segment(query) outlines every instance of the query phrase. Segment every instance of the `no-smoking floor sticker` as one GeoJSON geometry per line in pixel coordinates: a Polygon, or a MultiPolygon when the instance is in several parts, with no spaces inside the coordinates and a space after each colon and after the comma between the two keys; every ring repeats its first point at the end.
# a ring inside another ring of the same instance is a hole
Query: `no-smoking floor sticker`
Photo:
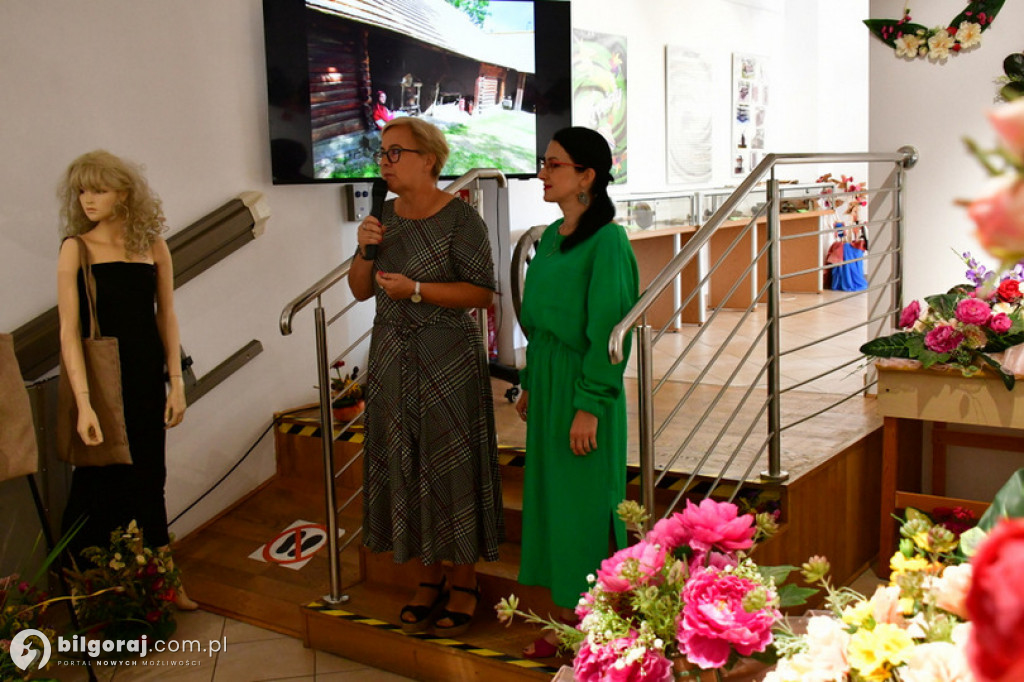
{"type": "MultiPolygon", "coordinates": [[[[252,553],[249,558],[269,563],[273,563],[296,570],[300,569],[319,551],[327,546],[327,528],[323,525],[301,520],[297,520],[279,533],[275,537],[252,553]]],[[[344,529],[338,529],[339,539],[344,533],[344,529]]]]}

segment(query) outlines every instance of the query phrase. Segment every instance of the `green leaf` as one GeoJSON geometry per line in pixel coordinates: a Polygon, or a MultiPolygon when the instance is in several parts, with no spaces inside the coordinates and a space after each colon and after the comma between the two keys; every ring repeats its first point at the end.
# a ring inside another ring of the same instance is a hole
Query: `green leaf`
{"type": "Polygon", "coordinates": [[[916,355],[916,359],[920,361],[923,367],[928,368],[936,364],[944,363],[950,359],[950,353],[936,353],[933,351],[925,349],[921,351],[916,355]]]}
{"type": "MultiPolygon", "coordinates": [[[[1003,5],[1005,0],[975,0],[974,2],[970,2],[965,10],[959,14],[950,22],[950,26],[958,28],[961,22],[966,21],[977,23],[976,17],[982,12],[986,14],[990,19],[994,19],[1003,5]],[[971,17],[966,15],[966,11],[972,11],[971,17]]],[[[981,30],[985,31],[991,26],[991,22],[988,22],[981,26],[981,30]]]]}
{"type": "Polygon", "coordinates": [[[758,571],[761,576],[767,580],[771,578],[777,586],[782,585],[793,571],[797,570],[797,567],[790,565],[781,565],[777,566],[758,566],[758,571]]]}
{"type": "Polygon", "coordinates": [[[1008,56],[1004,59],[1003,66],[1006,76],[1015,81],[1024,81],[1024,53],[1015,53],[1008,56]]]}
{"type": "Polygon", "coordinates": [[[991,505],[976,526],[986,531],[990,531],[1000,519],[1007,517],[1016,518],[1024,517],[1024,469],[1018,469],[1000,489],[995,496],[991,505]]]}
{"type": "Polygon", "coordinates": [[[876,37],[891,47],[895,47],[895,42],[899,35],[897,34],[913,34],[920,30],[928,33],[928,28],[922,25],[912,23],[900,24],[898,19],[868,19],[862,21],[876,37]],[[882,27],[893,27],[894,31],[888,39],[883,39],[881,31],[882,27]]]}
{"type": "Polygon", "coordinates": [[[1020,97],[1024,96],[1024,83],[1018,82],[1014,82],[1003,86],[1000,91],[1000,96],[1007,101],[1011,101],[1020,97]]]}
{"type": "Polygon", "coordinates": [[[780,602],[780,608],[786,608],[805,604],[809,598],[818,592],[816,588],[800,587],[792,584],[788,584],[777,588],[777,592],[780,602]]]}
{"type": "Polygon", "coordinates": [[[961,297],[954,293],[946,293],[925,297],[926,304],[942,318],[951,319],[955,317],[956,306],[961,297]]]}
{"type": "Polygon", "coordinates": [[[1015,384],[1015,375],[1007,371],[994,359],[981,353],[978,357],[979,357],[986,363],[997,371],[1005,386],[1008,391],[1012,391],[1015,384]]]}
{"type": "Polygon", "coordinates": [[[959,550],[964,556],[969,559],[973,557],[982,541],[987,537],[987,533],[981,528],[975,527],[969,529],[962,533],[960,537],[959,550]]]}
{"type": "Polygon", "coordinates": [[[987,353],[996,352],[1000,352],[1005,350],[1012,346],[1024,343],[1024,333],[1010,333],[990,338],[982,350],[987,353]]]}
{"type": "Polygon", "coordinates": [[[859,350],[865,355],[876,357],[886,357],[909,358],[913,357],[908,346],[916,335],[908,332],[900,332],[889,336],[876,338],[862,345],[859,350]]]}

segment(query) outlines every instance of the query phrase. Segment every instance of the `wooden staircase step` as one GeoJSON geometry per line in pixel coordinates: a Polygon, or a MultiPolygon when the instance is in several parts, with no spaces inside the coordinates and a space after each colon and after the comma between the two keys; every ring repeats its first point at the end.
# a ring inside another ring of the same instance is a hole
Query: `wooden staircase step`
{"type": "Polygon", "coordinates": [[[304,637],[305,645],[420,680],[443,682],[474,680],[485,682],[514,682],[530,680],[549,680],[561,665],[571,663],[570,657],[534,661],[521,658],[520,651],[539,635],[539,630],[518,620],[507,627],[497,621],[487,606],[481,603],[472,627],[458,639],[442,638],[431,633],[408,635],[401,631],[397,618],[405,599],[386,586],[364,583],[348,589],[349,602],[333,606],[318,602],[307,605],[303,610],[306,627],[304,637]]]}

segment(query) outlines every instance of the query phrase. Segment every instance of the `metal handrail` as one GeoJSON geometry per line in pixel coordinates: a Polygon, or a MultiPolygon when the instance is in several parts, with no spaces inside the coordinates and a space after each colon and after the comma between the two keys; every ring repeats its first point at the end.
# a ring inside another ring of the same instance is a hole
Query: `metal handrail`
{"type": "MultiPolygon", "coordinates": [[[[704,224],[700,226],[654,279],[634,306],[612,330],[607,344],[611,363],[622,363],[625,357],[627,336],[636,328],[638,347],[638,389],[641,501],[647,509],[654,510],[655,467],[654,454],[656,433],[653,424],[653,395],[656,391],[651,363],[651,331],[647,320],[649,309],[690,263],[694,261],[715,234],[759,183],[766,180],[766,203],[747,225],[746,231],[755,223],[764,221],[767,241],[740,279],[747,276],[754,264],[763,257],[767,267],[766,286],[754,297],[752,307],[764,295],[767,302],[767,323],[760,335],[766,335],[767,361],[748,390],[748,395],[762,374],[767,373],[767,399],[759,415],[767,411],[767,436],[763,447],[768,447],[768,470],[761,473],[762,481],[781,482],[789,477],[781,467],[781,432],[786,428],[782,425],[780,401],[781,313],[780,203],[781,199],[780,183],[774,174],[778,165],[814,163],[855,163],[888,162],[900,166],[895,182],[897,213],[894,222],[897,232],[895,254],[897,273],[901,272],[901,254],[904,226],[902,175],[905,170],[914,166],[918,158],[916,149],[906,145],[894,153],[781,154],[770,154],[752,171],[704,224]]],[[[898,301],[901,294],[899,276],[892,279],[898,301]]],[[[699,465],[690,476],[691,482],[699,469],[699,465]]],[[[745,440],[754,429],[752,423],[745,440]]],[[[738,453],[738,445],[729,461],[738,453]]]]}
{"type": "Polygon", "coordinates": [[[743,199],[767,176],[776,164],[889,162],[898,163],[909,169],[916,163],[918,156],[916,149],[906,146],[894,153],[781,154],[768,154],[704,224],[693,235],[651,283],[635,305],[613,329],[609,339],[609,357],[613,363],[618,364],[624,360],[625,337],[636,324],[641,316],[673,281],[687,264],[695,258],[711,237],[730,216],[743,199]]]}

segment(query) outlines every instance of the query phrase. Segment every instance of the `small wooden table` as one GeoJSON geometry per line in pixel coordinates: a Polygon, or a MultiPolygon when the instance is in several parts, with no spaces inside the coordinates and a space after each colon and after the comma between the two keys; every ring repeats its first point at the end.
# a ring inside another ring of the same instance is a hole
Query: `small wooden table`
{"type": "MultiPolygon", "coordinates": [[[[944,480],[933,485],[933,494],[921,494],[921,435],[923,422],[948,423],[1017,429],[1024,429],[1024,389],[1019,381],[1012,392],[1007,391],[1002,381],[990,372],[966,378],[957,369],[902,369],[876,365],[878,372],[878,412],[884,418],[878,575],[883,577],[889,574],[888,559],[895,546],[897,526],[892,516],[897,509],[912,507],[928,512],[943,506],[959,506],[981,515],[990,503],[944,496],[944,480]]],[[[1022,450],[1024,439],[1004,437],[975,438],[974,448],[1022,450]]],[[[940,452],[944,460],[944,441],[935,452],[940,452]]],[[[944,467],[936,456],[944,479],[944,467]]]]}

